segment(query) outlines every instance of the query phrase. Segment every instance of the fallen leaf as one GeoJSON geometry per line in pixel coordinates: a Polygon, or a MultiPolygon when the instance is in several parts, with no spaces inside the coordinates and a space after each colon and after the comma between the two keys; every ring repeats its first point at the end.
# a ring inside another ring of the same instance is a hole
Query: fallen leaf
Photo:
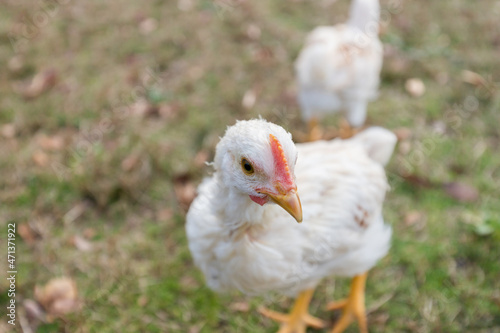
{"type": "Polygon", "coordinates": [[[255,24],[249,24],[247,27],[246,32],[247,36],[251,39],[253,40],[257,40],[259,39],[261,35],[261,31],[260,27],[255,24]]]}
{"type": "Polygon", "coordinates": [[[95,229],[91,228],[86,228],[83,232],[84,237],[88,239],[92,239],[96,234],[96,233],[95,229]]]}
{"type": "Polygon", "coordinates": [[[186,211],[189,207],[191,203],[194,199],[196,195],[196,188],[190,179],[189,175],[182,175],[174,178],[174,190],[178,201],[181,207],[186,211]]]}
{"type": "Polygon", "coordinates": [[[405,86],[406,91],[413,97],[421,97],[425,92],[425,86],[422,80],[417,78],[411,78],[406,81],[405,86]]]}
{"type": "Polygon", "coordinates": [[[58,151],[64,148],[64,139],[63,137],[59,135],[50,136],[44,135],[42,135],[37,138],[37,142],[40,147],[45,150],[54,151],[58,151]]]}
{"type": "Polygon", "coordinates": [[[256,99],[256,92],[252,89],[248,90],[247,90],[244,95],[242,101],[242,106],[246,109],[250,109],[255,105],[256,99]]]}
{"type": "Polygon", "coordinates": [[[412,135],[412,130],[409,128],[405,127],[401,127],[401,128],[394,129],[393,131],[399,141],[401,141],[409,139],[412,135]]]}
{"type": "Polygon", "coordinates": [[[16,130],[14,124],[5,124],[1,126],[0,131],[0,132],[5,138],[10,139],[14,138],[16,134],[16,130]]]}
{"type": "Polygon", "coordinates": [[[405,57],[404,53],[395,46],[388,45],[384,47],[384,64],[385,72],[393,76],[401,76],[408,72],[411,65],[409,58],[405,57]]]}
{"type": "Polygon", "coordinates": [[[180,279],[180,283],[183,287],[187,288],[192,289],[199,286],[198,282],[190,275],[185,275],[180,279]]]}
{"type": "Polygon", "coordinates": [[[20,71],[23,69],[24,65],[24,60],[22,56],[18,55],[16,55],[9,60],[8,64],[8,68],[11,72],[15,73],[20,71]]]}
{"type": "Polygon", "coordinates": [[[158,111],[156,107],[155,107],[150,103],[146,100],[142,99],[140,99],[132,105],[130,109],[132,115],[143,117],[147,117],[153,115],[158,111]]]}
{"type": "Polygon", "coordinates": [[[135,168],[137,166],[140,160],[140,155],[136,153],[132,153],[129,155],[122,161],[121,166],[122,170],[128,172],[135,168]]]}
{"type": "Polygon", "coordinates": [[[43,307],[47,313],[49,321],[55,317],[60,317],[68,313],[76,311],[81,307],[77,297],[77,290],[76,283],[71,278],[65,277],[51,279],[44,287],[37,286],[36,284],[34,294],[36,299],[43,307]]]}
{"type": "Polygon", "coordinates": [[[402,155],[406,155],[411,151],[412,145],[410,141],[402,141],[402,142],[398,144],[398,150],[402,155]]]}
{"type": "Polygon", "coordinates": [[[88,201],[83,201],[79,202],[73,207],[63,216],[63,220],[65,224],[68,224],[73,222],[83,214],[87,208],[89,204],[88,201]]]}
{"type": "Polygon", "coordinates": [[[269,61],[273,59],[274,57],[274,53],[272,49],[268,47],[260,47],[256,49],[255,49],[253,53],[253,57],[255,61],[264,63],[269,61]]]}
{"type": "Polygon", "coordinates": [[[173,213],[172,209],[168,208],[162,208],[164,209],[160,209],[156,214],[156,219],[160,221],[165,221],[169,220],[173,217],[173,213]]]}
{"type": "Polygon", "coordinates": [[[452,182],[450,183],[443,184],[443,188],[448,195],[457,200],[461,202],[472,202],[476,201],[479,197],[479,193],[477,189],[469,185],[457,182],[452,182]]]}
{"type": "Polygon", "coordinates": [[[18,229],[18,233],[23,240],[25,242],[29,245],[31,245],[40,237],[27,223],[23,223],[19,225],[18,229]]]}
{"type": "Polygon", "coordinates": [[[428,178],[414,174],[408,174],[406,175],[401,175],[402,178],[406,181],[413,185],[420,186],[418,187],[430,188],[435,187],[435,183],[434,185],[428,178]]]}
{"type": "Polygon", "coordinates": [[[250,305],[246,302],[234,302],[229,305],[229,308],[234,311],[243,312],[248,312],[250,308],[250,305]]]}
{"type": "Polygon", "coordinates": [[[161,104],[158,109],[158,113],[160,117],[168,120],[173,119],[179,114],[179,110],[180,110],[179,106],[175,104],[161,104]]]}
{"type": "Polygon", "coordinates": [[[158,21],[154,18],[147,18],[143,20],[142,20],[139,25],[139,31],[144,35],[148,35],[152,32],[156,30],[158,27],[158,21]]]}
{"type": "Polygon", "coordinates": [[[46,320],[45,317],[45,313],[41,307],[40,304],[30,299],[25,299],[23,302],[23,306],[30,321],[37,320],[44,322],[46,320]]]}
{"type": "Polygon", "coordinates": [[[463,70],[461,74],[462,81],[476,86],[486,85],[487,81],[479,74],[475,72],[467,70],[463,70]]]}
{"type": "Polygon", "coordinates": [[[439,120],[432,123],[432,128],[434,133],[441,136],[441,135],[445,134],[446,130],[446,123],[443,121],[439,120]]]}
{"type": "Polygon", "coordinates": [[[184,11],[184,12],[189,11],[194,7],[194,3],[193,0],[178,0],[178,2],[177,6],[179,10],[184,11]]]}
{"type": "Polygon", "coordinates": [[[209,153],[205,150],[201,150],[195,155],[193,163],[196,167],[202,168],[201,167],[205,166],[206,162],[207,162],[209,157],[209,153]]]}
{"type": "Polygon", "coordinates": [[[404,218],[404,222],[407,226],[411,226],[422,220],[423,215],[421,212],[415,211],[411,211],[407,213],[404,218]]]}
{"type": "Polygon", "coordinates": [[[76,235],[72,237],[71,241],[74,246],[79,250],[83,252],[88,252],[92,251],[93,247],[91,242],[80,236],[76,235]]]}
{"type": "Polygon", "coordinates": [[[378,314],[372,315],[370,317],[370,323],[372,323],[378,325],[385,325],[389,319],[390,317],[388,313],[382,313],[378,314]]]}
{"type": "Polygon", "coordinates": [[[145,296],[144,295],[140,296],[137,300],[137,305],[141,307],[144,307],[148,302],[148,298],[145,296]]]}
{"type": "Polygon", "coordinates": [[[492,295],[492,299],[499,308],[500,310],[500,291],[496,290],[498,291],[495,291],[493,297],[492,295]]]}
{"type": "Polygon", "coordinates": [[[36,74],[33,78],[31,82],[28,86],[22,87],[20,89],[21,94],[26,98],[30,99],[35,98],[51,88],[56,84],[57,80],[57,73],[55,69],[47,69],[36,74]]]}
{"type": "Polygon", "coordinates": [[[191,67],[190,67],[187,72],[187,76],[188,76],[190,80],[195,81],[199,80],[205,73],[205,69],[201,66],[196,65],[191,67]]]}
{"type": "Polygon", "coordinates": [[[449,80],[449,75],[448,73],[443,71],[444,72],[440,72],[435,75],[435,78],[438,83],[443,86],[447,84],[448,84],[449,80]]]}
{"type": "Polygon", "coordinates": [[[42,151],[37,151],[33,153],[32,158],[35,163],[36,164],[41,167],[44,167],[48,165],[49,161],[49,156],[45,153],[42,151]]]}
{"type": "Polygon", "coordinates": [[[198,325],[191,326],[188,331],[188,333],[199,333],[203,327],[203,324],[196,324],[198,325]]]}

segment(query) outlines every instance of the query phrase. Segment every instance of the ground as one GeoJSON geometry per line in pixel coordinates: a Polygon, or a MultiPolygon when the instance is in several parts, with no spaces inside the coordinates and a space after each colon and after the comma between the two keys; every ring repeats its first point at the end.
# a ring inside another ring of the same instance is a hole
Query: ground
{"type": "MultiPolygon", "coordinates": [[[[219,296],[206,287],[201,273],[193,266],[184,232],[185,212],[197,184],[209,170],[203,163],[212,159],[215,145],[228,124],[260,115],[289,129],[299,141],[307,127],[300,120],[292,65],[308,31],[317,26],[345,21],[349,2],[345,0],[251,1],[247,0],[111,1],[4,1],[0,13],[0,157],[0,237],[6,245],[8,223],[16,223],[17,325],[13,329],[2,314],[0,331],[29,331],[30,301],[36,299],[35,288],[63,275],[76,283],[78,306],[67,305],[69,313],[41,321],[36,332],[274,332],[278,325],[257,313],[260,303],[279,311],[288,309],[292,300],[275,295],[251,298],[236,292],[219,296]]],[[[391,188],[384,207],[385,219],[394,229],[392,250],[369,274],[367,293],[368,321],[371,332],[500,332],[500,119],[500,68],[497,61],[500,48],[499,1],[438,1],[382,0],[382,39],[386,51],[379,98],[369,105],[368,123],[396,130],[401,140],[387,169],[391,188]],[[421,86],[405,88],[406,81],[415,77],[426,87],[422,95],[421,86]]],[[[310,312],[333,323],[337,315],[324,310],[327,301],[344,297],[348,289],[348,280],[329,278],[318,287],[310,312]]],[[[0,307],[8,306],[8,281],[0,279],[0,307]]],[[[332,116],[323,123],[332,129],[340,119],[332,116]]],[[[6,255],[0,256],[1,271],[7,271],[6,255]]],[[[358,332],[355,324],[347,332],[358,332]]]]}

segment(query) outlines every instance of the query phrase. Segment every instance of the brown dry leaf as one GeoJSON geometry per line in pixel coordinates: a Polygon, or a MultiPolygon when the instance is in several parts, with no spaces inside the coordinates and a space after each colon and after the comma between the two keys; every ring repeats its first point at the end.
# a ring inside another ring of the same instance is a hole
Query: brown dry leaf
{"type": "Polygon", "coordinates": [[[168,120],[173,119],[179,114],[180,108],[178,105],[174,104],[161,104],[158,109],[158,113],[160,117],[168,120]]]}
{"type": "Polygon", "coordinates": [[[83,232],[83,236],[88,239],[92,239],[96,234],[96,233],[95,229],[91,228],[86,228],[83,232]]]}
{"type": "Polygon", "coordinates": [[[198,287],[199,287],[199,285],[197,281],[190,275],[185,275],[180,279],[180,283],[183,287],[191,289],[198,287]]]}
{"type": "Polygon", "coordinates": [[[403,141],[398,145],[398,149],[399,153],[403,155],[407,155],[411,150],[412,145],[410,141],[403,141]]]}
{"type": "Polygon", "coordinates": [[[404,215],[404,222],[406,226],[411,227],[415,230],[418,231],[425,229],[427,222],[426,216],[423,212],[415,211],[411,211],[404,215]]]}
{"type": "Polygon", "coordinates": [[[71,243],[79,250],[83,252],[88,252],[92,251],[93,247],[92,243],[80,236],[76,235],[71,238],[71,243]]]}
{"type": "Polygon", "coordinates": [[[371,323],[378,325],[385,325],[389,319],[390,318],[389,314],[385,313],[382,313],[378,314],[372,314],[370,320],[371,323]]]}
{"type": "Polygon", "coordinates": [[[49,156],[45,153],[42,151],[37,151],[33,153],[32,158],[35,163],[36,164],[41,167],[44,167],[48,165],[49,161],[49,156]]]}
{"type": "Polygon", "coordinates": [[[158,111],[156,107],[155,107],[147,101],[143,99],[139,100],[131,106],[130,110],[132,115],[143,117],[147,117],[153,115],[158,111]]]}
{"type": "Polygon", "coordinates": [[[493,302],[499,307],[500,310],[500,291],[495,291],[492,297],[493,302]]]}
{"type": "Polygon", "coordinates": [[[487,81],[479,74],[478,73],[467,70],[463,70],[461,74],[462,81],[476,86],[486,85],[487,81]]]}
{"type": "Polygon", "coordinates": [[[399,141],[401,141],[409,139],[412,135],[412,130],[406,127],[401,127],[394,130],[393,131],[399,141]]]}
{"type": "Polygon", "coordinates": [[[122,170],[126,172],[128,172],[135,168],[138,164],[140,160],[140,155],[136,153],[133,153],[129,155],[122,161],[121,166],[122,170]]]}
{"type": "Polygon", "coordinates": [[[409,94],[413,97],[421,97],[425,92],[425,86],[422,80],[418,78],[412,78],[407,80],[405,84],[405,88],[409,94]]]}
{"type": "Polygon", "coordinates": [[[448,73],[443,71],[444,72],[440,72],[435,75],[435,78],[438,83],[443,86],[447,84],[448,84],[449,80],[449,75],[448,73]]]}
{"type": "Polygon", "coordinates": [[[73,222],[77,219],[84,213],[87,208],[89,204],[87,201],[82,201],[80,202],[79,202],[74,206],[63,216],[63,220],[65,224],[68,224],[73,222]]]}
{"type": "Polygon", "coordinates": [[[255,49],[253,53],[253,57],[255,61],[264,63],[267,62],[271,61],[274,57],[274,53],[272,49],[268,47],[260,47],[256,49],[255,49]]]}
{"type": "Polygon", "coordinates": [[[173,213],[172,209],[168,208],[165,208],[160,210],[156,213],[156,219],[160,221],[164,221],[172,219],[173,213]]]}
{"type": "Polygon", "coordinates": [[[174,190],[178,201],[180,205],[183,209],[187,211],[191,203],[194,199],[196,195],[196,188],[190,179],[189,175],[182,175],[174,178],[174,190]]]}
{"type": "Polygon", "coordinates": [[[51,88],[56,84],[57,80],[57,73],[55,69],[47,69],[36,74],[29,85],[20,89],[21,94],[26,98],[30,99],[31,98],[35,98],[51,88]]]}
{"type": "Polygon", "coordinates": [[[435,187],[435,183],[434,185],[428,178],[414,174],[408,174],[406,175],[401,175],[402,178],[406,181],[413,185],[414,185],[426,188],[430,188],[435,187]]]}
{"type": "Polygon", "coordinates": [[[137,299],[137,305],[141,307],[144,307],[148,302],[149,301],[147,297],[143,295],[141,296],[137,299]]]}
{"type": "Polygon", "coordinates": [[[23,305],[29,320],[31,321],[35,320],[39,320],[43,322],[45,321],[45,314],[39,303],[35,302],[36,301],[29,299],[27,299],[23,301],[23,305]]]}
{"type": "Polygon", "coordinates": [[[242,101],[242,106],[246,109],[251,109],[255,105],[257,96],[255,91],[252,89],[248,90],[247,90],[244,95],[242,101]]]}
{"type": "Polygon", "coordinates": [[[40,147],[45,150],[54,151],[58,151],[64,148],[64,138],[60,135],[49,136],[45,135],[42,135],[37,138],[37,142],[40,147]]]}
{"type": "Polygon", "coordinates": [[[156,30],[158,27],[158,21],[154,18],[150,18],[147,18],[141,21],[139,25],[139,29],[140,33],[144,35],[148,35],[152,32],[156,30]]]}
{"type": "Polygon", "coordinates": [[[201,324],[196,324],[198,325],[191,326],[188,331],[188,333],[199,333],[203,327],[203,325],[201,324]]]}
{"type": "Polygon", "coordinates": [[[205,74],[205,70],[202,66],[196,65],[191,67],[190,67],[187,72],[187,76],[188,76],[190,80],[195,81],[199,80],[205,74]]]}
{"type": "Polygon", "coordinates": [[[185,12],[189,11],[194,8],[194,4],[193,0],[178,0],[178,4],[177,5],[178,9],[185,12]]]}
{"type": "Polygon", "coordinates": [[[452,182],[443,185],[443,188],[448,195],[457,200],[461,202],[472,202],[476,201],[479,197],[479,193],[477,189],[469,185],[457,182],[452,182]]]}
{"type": "Polygon", "coordinates": [[[415,211],[411,211],[407,213],[404,218],[404,223],[408,226],[414,225],[416,223],[420,220],[422,219],[423,215],[421,212],[415,211]]]}
{"type": "Polygon", "coordinates": [[[410,68],[411,64],[407,57],[405,57],[404,53],[394,46],[388,45],[384,47],[384,67],[388,73],[399,76],[407,73],[409,68],[410,68]]]}
{"type": "Polygon", "coordinates": [[[14,124],[5,124],[0,127],[0,132],[4,138],[10,139],[14,138],[16,134],[16,130],[14,124]]]}
{"type": "Polygon", "coordinates": [[[23,223],[19,225],[18,229],[18,233],[23,240],[25,242],[29,245],[32,245],[39,237],[39,236],[27,223],[23,223]]]}
{"type": "Polygon", "coordinates": [[[259,39],[261,35],[261,31],[260,27],[255,24],[249,24],[247,27],[246,32],[247,36],[251,39],[253,40],[257,40],[259,39]]]}
{"type": "Polygon", "coordinates": [[[229,305],[229,308],[234,311],[243,312],[248,312],[250,309],[250,305],[246,302],[234,302],[229,305]]]}
{"type": "Polygon", "coordinates": [[[55,278],[49,281],[45,286],[41,287],[37,285],[34,292],[35,298],[43,307],[46,310],[49,320],[54,317],[59,317],[71,312],[78,310],[81,307],[77,297],[78,294],[76,284],[71,278],[65,277],[61,277],[59,278],[55,278]]]}
{"type": "Polygon", "coordinates": [[[24,60],[22,56],[20,55],[16,55],[9,60],[8,64],[8,68],[11,72],[15,73],[20,71],[23,69],[24,65],[24,60]]]}
{"type": "Polygon", "coordinates": [[[200,168],[203,167],[208,160],[209,156],[209,153],[205,150],[200,150],[195,156],[193,162],[195,166],[200,168]]]}

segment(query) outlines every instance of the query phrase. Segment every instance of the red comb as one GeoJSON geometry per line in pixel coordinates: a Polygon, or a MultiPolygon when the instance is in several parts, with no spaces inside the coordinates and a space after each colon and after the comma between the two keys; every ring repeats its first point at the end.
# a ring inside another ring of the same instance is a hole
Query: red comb
{"type": "Polygon", "coordinates": [[[271,147],[275,165],[275,170],[277,179],[280,183],[286,187],[294,186],[293,178],[292,178],[287,160],[285,154],[281,145],[277,138],[273,135],[269,133],[271,147]]]}

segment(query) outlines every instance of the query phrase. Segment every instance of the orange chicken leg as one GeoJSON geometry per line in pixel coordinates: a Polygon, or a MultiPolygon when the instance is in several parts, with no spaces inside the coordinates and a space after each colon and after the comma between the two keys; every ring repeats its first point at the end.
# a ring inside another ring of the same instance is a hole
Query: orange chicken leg
{"type": "Polygon", "coordinates": [[[367,273],[363,273],[363,274],[356,276],[352,279],[350,293],[348,298],[344,300],[336,302],[333,302],[328,305],[328,309],[331,310],[342,309],[342,315],[330,333],[342,333],[354,319],[355,317],[358,321],[360,333],[368,333],[365,306],[365,288],[367,273]]]}
{"type": "Polygon", "coordinates": [[[272,311],[265,308],[260,308],[259,312],[267,317],[283,323],[277,333],[305,333],[308,325],[315,328],[321,328],[325,326],[325,323],[321,320],[312,316],[308,312],[308,307],[315,289],[310,289],[304,291],[299,294],[289,315],[272,311]]]}

